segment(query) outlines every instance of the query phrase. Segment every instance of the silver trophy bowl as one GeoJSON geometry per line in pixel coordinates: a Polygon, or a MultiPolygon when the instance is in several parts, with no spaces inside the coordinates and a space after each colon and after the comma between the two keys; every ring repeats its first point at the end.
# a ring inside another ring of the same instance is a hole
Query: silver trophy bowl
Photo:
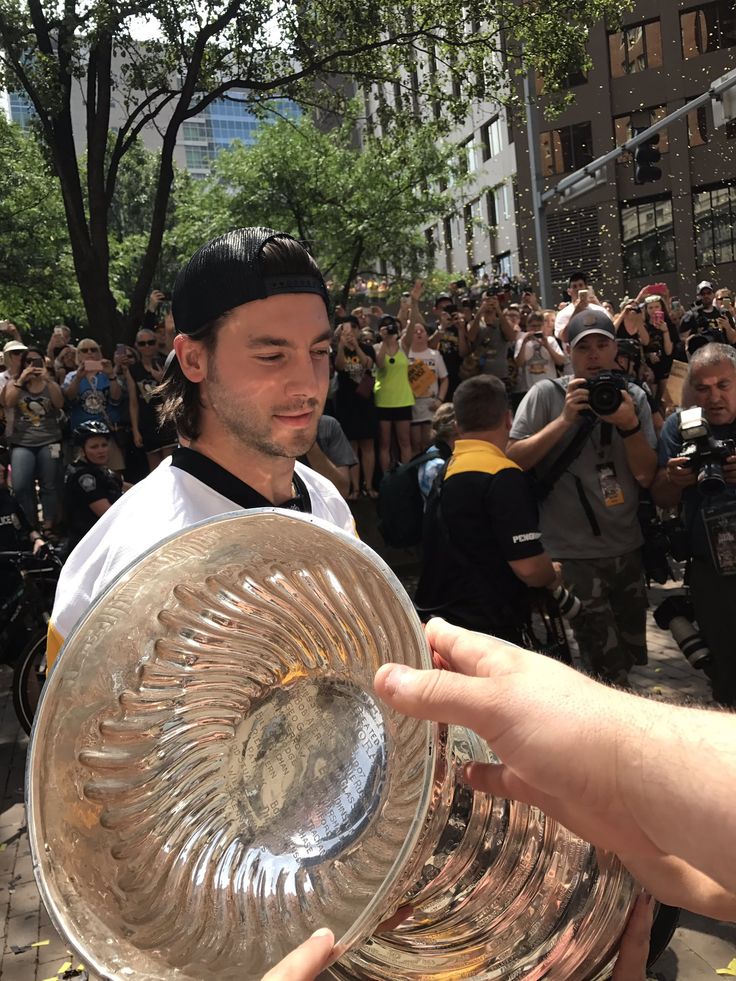
{"type": "Polygon", "coordinates": [[[29,837],[40,894],[56,927],[86,965],[108,979],[254,981],[320,926],[334,931],[339,958],[329,970],[334,978],[427,981],[451,978],[592,981],[606,978],[636,893],[635,884],[615,858],[588,845],[535,808],[472,792],[457,777],[467,759],[494,760],[490,749],[469,730],[408,719],[388,709],[372,692],[375,670],[390,661],[431,668],[423,628],[399,582],[377,555],[353,537],[310,516],[265,509],[223,516],[189,528],[153,548],[124,572],[77,623],[46,684],[34,726],[27,775],[29,837]],[[398,928],[376,935],[378,924],[403,903],[414,911],[398,928]]]}

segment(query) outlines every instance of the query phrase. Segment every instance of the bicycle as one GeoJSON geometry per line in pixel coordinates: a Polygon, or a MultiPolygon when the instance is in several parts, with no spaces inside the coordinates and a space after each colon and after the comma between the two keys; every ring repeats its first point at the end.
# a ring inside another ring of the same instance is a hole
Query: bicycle
{"type": "Polygon", "coordinates": [[[45,659],[47,626],[50,618],[61,562],[52,547],[45,545],[36,555],[23,551],[0,551],[0,572],[5,581],[4,597],[0,602],[0,660],[13,668],[12,692],[14,708],[24,730],[29,734],[45,678],[46,668],[45,659]]]}

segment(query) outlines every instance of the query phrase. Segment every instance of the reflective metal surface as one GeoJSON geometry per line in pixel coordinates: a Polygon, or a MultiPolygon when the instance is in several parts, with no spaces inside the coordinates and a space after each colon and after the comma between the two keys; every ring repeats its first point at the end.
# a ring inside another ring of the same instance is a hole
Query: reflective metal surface
{"type": "Polygon", "coordinates": [[[265,510],[225,516],[187,530],[148,553],[116,582],[77,626],[46,685],[33,734],[28,775],[29,834],[41,894],[56,926],[88,966],[113,979],[255,979],[320,925],[335,931],[343,956],[330,970],[334,978],[412,981],[453,978],[594,981],[605,978],[634,895],[634,884],[616,861],[596,851],[533,808],[475,794],[457,781],[458,768],[469,759],[492,760],[488,747],[466,729],[436,727],[391,713],[372,693],[377,666],[393,659],[424,668],[430,663],[420,623],[398,581],[376,554],[349,536],[308,516],[265,510]],[[404,899],[414,906],[413,916],[392,932],[370,938],[378,922],[404,899]]]}
{"type": "Polygon", "coordinates": [[[394,658],[429,667],[423,632],[399,583],[370,549],[316,519],[266,510],[228,517],[188,530],[146,555],[103,596],[70,637],[47,683],[34,730],[28,770],[29,834],[42,896],[54,922],[88,966],[111,978],[255,979],[316,928],[327,924],[346,946],[369,934],[395,899],[395,880],[420,833],[431,790],[433,726],[391,714],[373,695],[373,677],[379,665],[394,658]]]}

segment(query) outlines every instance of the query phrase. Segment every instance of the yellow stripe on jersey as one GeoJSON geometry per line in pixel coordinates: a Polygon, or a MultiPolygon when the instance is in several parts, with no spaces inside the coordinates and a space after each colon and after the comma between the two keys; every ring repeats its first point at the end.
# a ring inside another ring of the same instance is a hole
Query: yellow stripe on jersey
{"type": "Polygon", "coordinates": [[[50,620],[48,625],[47,640],[46,656],[47,666],[47,672],[50,670],[64,642],[64,638],[60,635],[50,620]]]}
{"type": "Polygon", "coordinates": [[[505,469],[514,469],[521,470],[518,464],[511,460],[498,448],[485,440],[469,439],[458,439],[455,443],[454,450],[446,471],[445,479],[464,473],[482,473],[494,475],[505,469]]]}

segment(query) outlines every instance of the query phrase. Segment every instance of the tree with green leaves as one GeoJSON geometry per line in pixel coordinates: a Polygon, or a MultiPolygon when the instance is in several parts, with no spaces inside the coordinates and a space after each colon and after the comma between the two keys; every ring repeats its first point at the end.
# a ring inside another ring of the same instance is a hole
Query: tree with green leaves
{"type": "Polygon", "coordinates": [[[61,196],[50,168],[37,141],[0,114],[0,270],[0,320],[8,318],[27,329],[35,325],[75,318],[83,312],[74,274],[61,196]]]}
{"type": "Polygon", "coordinates": [[[449,126],[465,116],[468,101],[482,90],[486,97],[508,94],[507,67],[523,49],[526,65],[542,73],[549,92],[572,68],[587,64],[585,48],[590,23],[621,10],[623,0],[496,0],[484,5],[454,0],[380,0],[368,6],[348,0],[285,0],[277,6],[266,0],[49,0],[0,0],[0,86],[25,93],[35,110],[37,128],[60,186],[76,275],[91,329],[108,348],[124,327],[130,331],[140,319],[159,258],[174,179],[174,151],[180,126],[234,89],[246,91],[253,106],[263,106],[276,97],[292,98],[306,107],[317,103],[339,110],[350,85],[398,84],[400,93],[381,107],[382,125],[405,114],[418,118],[441,99],[441,116],[449,126]],[[121,317],[111,284],[110,211],[123,161],[146,126],[155,125],[162,137],[150,223],[126,318],[121,317]],[[86,173],[81,171],[73,123],[72,96],[75,86],[82,88],[85,108],[86,173]],[[146,40],[135,37],[144,23],[146,40]],[[112,150],[108,150],[108,133],[114,132],[112,150]]]}
{"type": "Polygon", "coordinates": [[[224,229],[250,224],[265,224],[289,232],[309,244],[327,280],[332,280],[339,300],[344,304],[357,274],[378,274],[375,262],[382,260],[408,278],[426,272],[431,263],[431,251],[421,229],[441,216],[451,214],[458,205],[446,188],[451,180],[456,187],[461,180],[456,147],[438,138],[432,127],[409,128],[399,137],[395,131],[390,137],[367,137],[361,146],[354,144],[355,120],[350,114],[341,126],[328,131],[320,130],[308,116],[295,123],[287,118],[262,128],[257,142],[249,148],[238,144],[219,155],[209,180],[191,181],[176,197],[178,221],[171,235],[179,252],[186,254],[224,229]]]}

